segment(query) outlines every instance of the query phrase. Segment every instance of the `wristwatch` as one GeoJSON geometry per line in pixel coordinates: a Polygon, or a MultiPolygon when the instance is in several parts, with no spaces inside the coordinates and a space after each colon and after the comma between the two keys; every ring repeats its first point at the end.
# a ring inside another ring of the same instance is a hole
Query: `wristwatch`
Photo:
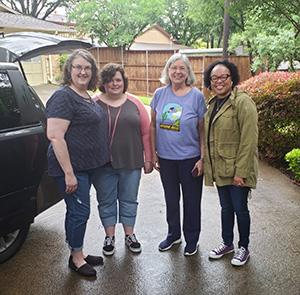
{"type": "Polygon", "coordinates": [[[204,158],[200,158],[200,161],[204,163],[204,158]]]}

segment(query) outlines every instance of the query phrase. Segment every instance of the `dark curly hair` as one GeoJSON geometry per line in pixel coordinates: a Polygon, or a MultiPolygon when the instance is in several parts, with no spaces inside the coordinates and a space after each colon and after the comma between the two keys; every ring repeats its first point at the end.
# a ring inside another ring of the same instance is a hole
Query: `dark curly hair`
{"type": "Polygon", "coordinates": [[[227,60],[219,60],[214,62],[207,67],[204,72],[204,78],[203,78],[205,86],[210,89],[211,89],[211,85],[210,76],[213,69],[217,66],[223,66],[227,68],[230,72],[231,78],[233,83],[232,84],[232,88],[239,84],[240,78],[237,67],[234,63],[230,62],[227,60]]]}
{"type": "Polygon", "coordinates": [[[97,90],[98,84],[99,83],[98,68],[96,64],[95,60],[91,53],[84,49],[77,49],[73,51],[73,52],[68,58],[63,68],[63,72],[62,85],[70,85],[72,82],[71,73],[71,69],[73,61],[78,57],[81,57],[85,59],[91,64],[92,68],[92,72],[91,79],[88,85],[87,89],[93,91],[97,90]]]}
{"type": "Polygon", "coordinates": [[[117,71],[121,73],[123,80],[124,86],[123,93],[125,93],[128,87],[128,78],[126,74],[125,73],[124,69],[121,65],[114,63],[109,63],[105,65],[100,72],[100,83],[99,90],[104,93],[106,93],[104,86],[106,83],[110,82],[115,75],[117,71]]]}

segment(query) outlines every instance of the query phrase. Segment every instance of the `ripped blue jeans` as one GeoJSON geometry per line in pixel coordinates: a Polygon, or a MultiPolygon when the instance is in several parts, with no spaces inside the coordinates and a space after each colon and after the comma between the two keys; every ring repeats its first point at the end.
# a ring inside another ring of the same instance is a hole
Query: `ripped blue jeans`
{"type": "Polygon", "coordinates": [[[74,193],[70,194],[65,194],[65,177],[55,177],[55,179],[63,196],[64,200],[66,204],[65,227],[66,237],[66,241],[71,251],[78,251],[82,250],[83,246],[83,242],[86,229],[87,222],[89,218],[90,212],[90,189],[91,185],[90,178],[90,171],[83,172],[74,172],[77,179],[78,184],[77,189],[74,193]]]}

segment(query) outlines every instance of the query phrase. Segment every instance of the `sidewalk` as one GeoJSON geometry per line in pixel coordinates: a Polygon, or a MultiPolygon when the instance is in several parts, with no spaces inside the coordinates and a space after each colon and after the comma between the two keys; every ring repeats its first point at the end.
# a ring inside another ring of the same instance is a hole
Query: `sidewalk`
{"type": "Polygon", "coordinates": [[[36,92],[44,104],[46,104],[46,102],[50,97],[59,86],[60,85],[48,84],[42,84],[40,85],[32,86],[32,87],[36,92]]]}

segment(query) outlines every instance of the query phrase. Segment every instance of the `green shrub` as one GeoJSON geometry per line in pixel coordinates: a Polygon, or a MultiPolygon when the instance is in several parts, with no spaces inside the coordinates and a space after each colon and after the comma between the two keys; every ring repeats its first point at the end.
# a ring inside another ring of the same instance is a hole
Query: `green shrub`
{"type": "Polygon", "coordinates": [[[285,156],[285,160],[289,163],[289,169],[295,173],[295,177],[299,180],[300,180],[300,148],[296,148],[286,154],[285,156]]]}
{"type": "Polygon", "coordinates": [[[55,79],[57,82],[61,82],[61,73],[59,72],[55,78],[55,79]]]}
{"type": "Polygon", "coordinates": [[[249,96],[253,99],[256,104],[258,112],[258,120],[259,138],[258,143],[259,149],[263,156],[267,157],[272,161],[284,159],[285,154],[295,148],[300,146],[300,72],[293,73],[283,72],[265,72],[249,79],[243,82],[239,87],[247,92],[249,96]]]}
{"type": "Polygon", "coordinates": [[[59,60],[60,70],[61,72],[66,61],[69,56],[69,54],[63,54],[59,56],[59,60]]]}

